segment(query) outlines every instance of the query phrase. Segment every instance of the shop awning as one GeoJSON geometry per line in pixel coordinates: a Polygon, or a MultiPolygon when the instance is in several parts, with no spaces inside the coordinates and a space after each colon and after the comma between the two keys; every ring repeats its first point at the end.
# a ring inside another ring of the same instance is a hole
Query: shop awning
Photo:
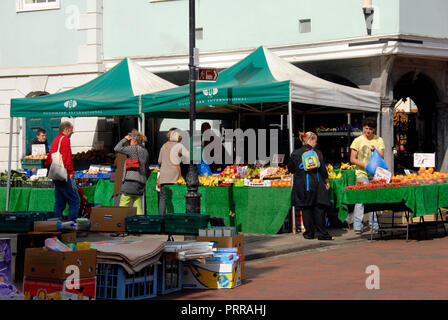
{"type": "Polygon", "coordinates": [[[126,58],[110,70],[91,81],[79,87],[59,93],[50,95],[31,98],[11,99],[11,117],[51,117],[80,116],[80,117],[93,116],[135,115],[140,113],[139,106],[139,96],[145,94],[168,89],[175,88],[175,85],[153,74],[129,59],[130,58],[126,58]]]}
{"type": "MultiPolygon", "coordinates": [[[[380,112],[380,97],[377,93],[336,84],[319,78],[304,71],[273,54],[266,48],[261,46],[241,61],[220,73],[216,82],[196,82],[196,100],[197,112],[224,113],[234,112],[238,106],[257,103],[288,102],[294,102],[294,109],[302,111],[325,110],[325,108],[371,112],[380,112]]],[[[180,87],[142,96],[142,111],[146,113],[161,113],[165,111],[184,112],[189,110],[189,84],[180,87]]]]}

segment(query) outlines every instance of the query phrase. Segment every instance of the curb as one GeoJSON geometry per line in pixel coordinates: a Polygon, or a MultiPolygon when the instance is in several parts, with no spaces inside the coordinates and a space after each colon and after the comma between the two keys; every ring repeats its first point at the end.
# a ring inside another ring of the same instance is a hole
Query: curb
{"type": "Polygon", "coordinates": [[[371,240],[363,239],[359,239],[341,242],[336,244],[329,241],[325,242],[315,243],[303,246],[297,247],[285,247],[271,250],[263,252],[252,253],[245,256],[245,261],[252,261],[271,257],[293,253],[300,252],[304,252],[311,251],[319,249],[326,248],[330,249],[363,243],[369,242],[371,240]]]}

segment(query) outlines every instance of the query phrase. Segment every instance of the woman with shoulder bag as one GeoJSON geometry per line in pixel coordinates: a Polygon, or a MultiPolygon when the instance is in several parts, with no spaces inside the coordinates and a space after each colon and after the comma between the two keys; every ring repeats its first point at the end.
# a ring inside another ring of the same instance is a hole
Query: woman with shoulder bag
{"type": "Polygon", "coordinates": [[[331,236],[328,232],[325,226],[325,212],[330,206],[329,196],[328,192],[329,188],[328,174],[326,168],[325,161],[321,152],[315,148],[317,144],[317,135],[312,132],[300,133],[299,137],[303,145],[302,147],[293,151],[288,164],[288,169],[294,176],[292,192],[291,198],[292,204],[296,209],[302,210],[304,226],[306,230],[303,235],[305,239],[314,239],[316,232],[318,240],[332,240],[331,236]]]}
{"type": "Polygon", "coordinates": [[[182,156],[188,158],[189,158],[189,153],[185,147],[180,142],[182,139],[180,130],[176,128],[171,128],[167,134],[168,140],[161,148],[160,151],[158,161],[160,168],[159,175],[157,181],[157,187],[160,191],[159,204],[159,215],[164,215],[166,212],[166,193],[165,186],[173,184],[182,177],[180,166],[182,156]]]}
{"type": "Polygon", "coordinates": [[[147,172],[149,165],[149,153],[143,145],[147,140],[146,136],[134,129],[114,147],[114,151],[128,155],[125,164],[125,171],[122,188],[121,189],[120,206],[129,207],[131,200],[133,203],[133,207],[137,207],[137,215],[143,215],[142,201],[145,190],[147,176],[147,172]]]}

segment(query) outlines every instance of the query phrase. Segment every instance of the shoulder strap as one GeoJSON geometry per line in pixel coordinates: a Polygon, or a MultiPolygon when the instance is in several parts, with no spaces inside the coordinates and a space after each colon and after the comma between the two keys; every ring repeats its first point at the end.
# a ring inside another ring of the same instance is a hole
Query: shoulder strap
{"type": "Polygon", "coordinates": [[[62,139],[65,137],[63,136],[62,136],[59,141],[58,149],[57,152],[59,152],[62,139]]]}

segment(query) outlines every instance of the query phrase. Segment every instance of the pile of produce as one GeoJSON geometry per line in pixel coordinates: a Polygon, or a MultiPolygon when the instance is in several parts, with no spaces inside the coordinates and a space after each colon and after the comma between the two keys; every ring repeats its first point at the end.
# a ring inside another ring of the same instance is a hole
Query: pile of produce
{"type": "MultiPolygon", "coordinates": [[[[52,184],[51,180],[46,177],[38,177],[35,175],[28,177],[26,173],[16,171],[11,169],[11,173],[10,182],[12,187],[39,187],[40,184],[47,186],[49,186],[52,184]]],[[[4,173],[0,173],[0,186],[7,186],[7,179],[8,175],[5,171],[4,173]]]]}
{"type": "Polygon", "coordinates": [[[368,184],[364,184],[361,182],[357,182],[357,185],[353,186],[348,186],[344,189],[349,190],[353,190],[372,189],[379,188],[402,187],[413,186],[429,184],[433,184],[448,183],[448,173],[442,173],[434,171],[433,168],[427,169],[419,169],[418,175],[414,173],[406,176],[402,175],[396,175],[391,178],[389,183],[383,179],[377,180],[373,180],[368,184]]]}
{"type": "Polygon", "coordinates": [[[316,127],[315,130],[316,134],[318,134],[321,132],[346,132],[349,130],[353,132],[361,132],[362,130],[361,128],[353,127],[351,127],[347,125],[343,125],[335,128],[326,128],[322,126],[320,127],[316,127]]]}
{"type": "Polygon", "coordinates": [[[41,160],[46,160],[47,156],[47,154],[44,154],[40,155],[29,155],[24,157],[24,159],[41,160]]]}
{"type": "Polygon", "coordinates": [[[340,166],[338,174],[336,174],[334,170],[335,168],[330,164],[329,163],[326,167],[329,178],[329,179],[333,180],[334,179],[338,179],[342,178],[342,170],[348,170],[355,169],[356,166],[355,165],[351,165],[348,163],[344,163],[342,162],[340,166]]]}

